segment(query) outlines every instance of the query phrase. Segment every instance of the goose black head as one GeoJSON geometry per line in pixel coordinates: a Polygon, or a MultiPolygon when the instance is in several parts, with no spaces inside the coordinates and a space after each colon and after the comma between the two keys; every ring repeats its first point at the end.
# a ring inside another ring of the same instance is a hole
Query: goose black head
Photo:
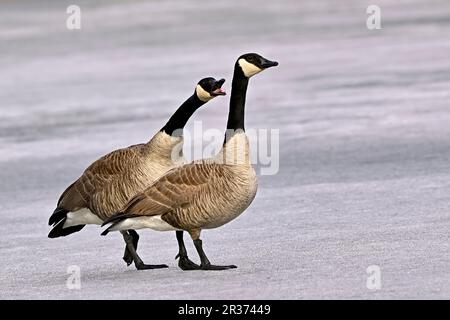
{"type": "Polygon", "coordinates": [[[266,69],[272,67],[277,66],[278,62],[269,60],[256,53],[248,53],[243,55],[238,58],[237,63],[242,70],[245,77],[249,78],[266,69]]]}
{"type": "Polygon", "coordinates": [[[214,98],[214,97],[222,95],[226,95],[226,91],[221,88],[225,81],[225,79],[216,80],[215,78],[210,77],[202,79],[198,83],[195,92],[197,96],[201,101],[206,102],[214,98]]]}

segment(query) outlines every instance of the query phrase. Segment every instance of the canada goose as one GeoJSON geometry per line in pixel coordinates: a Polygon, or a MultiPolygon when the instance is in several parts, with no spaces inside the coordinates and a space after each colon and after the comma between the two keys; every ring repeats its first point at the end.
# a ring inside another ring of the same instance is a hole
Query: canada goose
{"type": "Polygon", "coordinates": [[[211,264],[203,250],[200,235],[202,229],[216,228],[232,220],[238,216],[248,207],[255,197],[257,189],[257,180],[255,171],[250,162],[249,145],[244,126],[245,100],[249,78],[267,68],[278,65],[278,63],[264,58],[257,54],[251,53],[243,55],[237,59],[234,69],[229,113],[227,125],[227,132],[222,150],[216,157],[195,162],[172,169],[144,191],[136,195],[124,208],[120,213],[106,220],[103,225],[112,223],[101,235],[106,235],[109,231],[148,228],[160,231],[176,230],[179,247],[179,266],[184,270],[200,269],[205,270],[222,270],[237,267],[233,265],[223,266],[216,266],[211,264]],[[198,252],[201,262],[200,266],[194,264],[187,257],[186,250],[182,241],[182,230],[188,231],[198,252]]]}
{"type": "MultiPolygon", "coordinates": [[[[182,145],[183,139],[176,131],[183,128],[193,113],[201,106],[216,96],[225,95],[225,91],[221,87],[225,81],[224,79],[218,80],[210,77],[203,79],[198,83],[192,96],[187,99],[176,111],[161,130],[147,143],[135,145],[125,148],[116,150],[102,157],[90,165],[79,178],[66,189],[60,197],[55,210],[49,220],[49,225],[54,225],[47,237],[52,238],[62,237],[81,230],[87,224],[100,224],[124,206],[132,196],[143,190],[167,171],[184,163],[183,157],[176,158],[173,151],[175,147],[182,145]]],[[[134,230],[122,231],[126,244],[124,259],[128,266],[134,261],[136,269],[149,269],[167,267],[166,265],[145,265],[136,253],[139,236],[134,230]]]]}

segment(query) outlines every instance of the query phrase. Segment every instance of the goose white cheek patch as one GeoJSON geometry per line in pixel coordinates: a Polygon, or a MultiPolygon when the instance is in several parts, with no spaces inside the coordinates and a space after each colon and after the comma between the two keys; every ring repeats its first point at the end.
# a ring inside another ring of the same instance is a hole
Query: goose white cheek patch
{"type": "Polygon", "coordinates": [[[238,62],[243,71],[245,76],[249,78],[262,71],[263,69],[260,68],[255,65],[248,62],[244,59],[239,59],[238,62]]]}
{"type": "Polygon", "coordinates": [[[207,102],[213,98],[213,96],[212,96],[199,85],[197,85],[196,88],[196,93],[199,99],[204,102],[207,102]]]}

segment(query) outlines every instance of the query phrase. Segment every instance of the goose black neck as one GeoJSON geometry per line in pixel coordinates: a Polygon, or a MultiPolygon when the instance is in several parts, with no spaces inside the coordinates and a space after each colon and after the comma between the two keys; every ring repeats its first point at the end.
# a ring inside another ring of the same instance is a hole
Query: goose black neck
{"type": "Polygon", "coordinates": [[[231,129],[235,131],[239,129],[245,130],[244,124],[245,116],[245,107],[246,95],[248,84],[249,79],[245,76],[240,66],[237,63],[235,66],[233,78],[232,83],[232,87],[230,99],[229,116],[228,114],[227,130],[231,129]]]}
{"type": "Polygon", "coordinates": [[[173,134],[175,130],[184,128],[186,124],[189,119],[197,109],[205,103],[199,99],[194,91],[194,94],[185,101],[176,111],[171,117],[166,124],[160,131],[163,131],[169,135],[173,134]]]}

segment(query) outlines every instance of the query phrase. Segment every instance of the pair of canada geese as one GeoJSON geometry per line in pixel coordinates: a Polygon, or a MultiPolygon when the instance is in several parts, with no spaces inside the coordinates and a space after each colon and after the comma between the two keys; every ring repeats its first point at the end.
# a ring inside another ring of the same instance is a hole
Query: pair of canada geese
{"type": "Polygon", "coordinates": [[[164,126],[148,143],[135,145],[114,151],[102,157],[89,166],[80,177],[63,192],[49,221],[53,227],[48,236],[54,238],[68,235],[81,230],[87,224],[110,225],[101,235],[105,235],[111,231],[120,231],[126,243],[125,253],[123,258],[128,266],[133,262],[138,270],[164,268],[168,265],[145,265],[136,252],[139,237],[135,230],[145,228],[161,231],[175,231],[179,247],[179,267],[184,270],[223,270],[237,267],[233,265],[222,266],[212,265],[203,250],[200,235],[202,229],[216,228],[232,220],[242,213],[254,199],[257,189],[257,180],[255,172],[250,162],[249,146],[244,127],[245,101],[249,78],[266,69],[278,65],[276,61],[271,61],[255,53],[248,53],[239,57],[235,63],[226,135],[222,149],[216,157],[187,164],[173,156],[173,150],[183,142],[182,136],[177,133],[178,129],[182,130],[193,113],[201,106],[216,96],[225,95],[225,91],[221,88],[225,80],[218,80],[211,78],[202,79],[196,86],[194,94],[183,103],[164,126]],[[187,231],[192,238],[201,262],[199,266],[188,258],[183,239],[183,231],[187,231]]]}

